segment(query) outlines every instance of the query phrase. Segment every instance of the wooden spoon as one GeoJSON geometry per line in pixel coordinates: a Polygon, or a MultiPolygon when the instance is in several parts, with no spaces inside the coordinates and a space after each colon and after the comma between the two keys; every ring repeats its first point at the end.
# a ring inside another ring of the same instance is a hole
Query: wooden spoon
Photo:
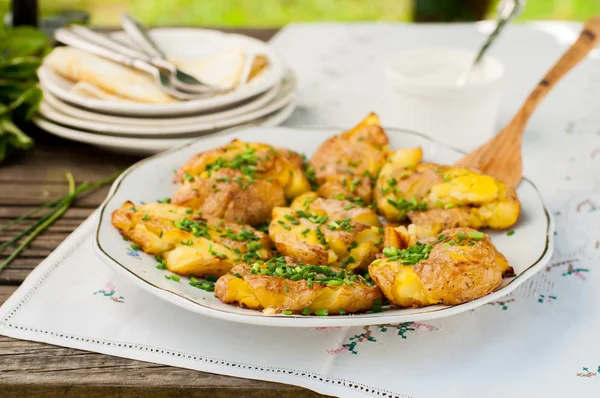
{"type": "Polygon", "coordinates": [[[458,166],[478,169],[497,178],[502,181],[516,188],[522,179],[522,165],[521,144],[525,126],[532,113],[545,96],[563,76],[583,59],[596,45],[600,36],[600,16],[596,16],[587,20],[579,37],[547,73],[530,94],[518,112],[503,130],[493,138],[461,159],[455,164],[458,166]]]}

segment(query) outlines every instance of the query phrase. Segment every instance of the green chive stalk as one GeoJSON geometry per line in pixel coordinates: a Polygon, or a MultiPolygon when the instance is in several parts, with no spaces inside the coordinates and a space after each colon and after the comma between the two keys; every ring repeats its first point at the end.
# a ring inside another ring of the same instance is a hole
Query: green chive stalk
{"type": "Polygon", "coordinates": [[[27,219],[31,216],[39,213],[45,209],[52,208],[49,212],[43,216],[32,225],[8,241],[0,245],[0,251],[30,233],[30,234],[9,256],[5,261],[0,264],[0,271],[12,262],[36,237],[50,226],[68,210],[75,199],[84,192],[98,188],[116,179],[122,172],[121,170],[97,181],[92,183],[86,181],[77,187],[75,185],[75,180],[70,172],[65,175],[69,183],[69,193],[62,197],[42,205],[26,213],[5,225],[0,228],[0,232],[4,231],[10,227],[19,223],[27,219]]]}
{"type": "MultiPolygon", "coordinates": [[[[0,266],[0,271],[14,260],[36,237],[48,227],[66,211],[69,207],[74,197],[69,200],[64,202],[58,210],[51,214],[51,216],[34,230],[17,248],[0,266]]],[[[69,193],[72,195],[75,191],[75,181],[71,173],[66,173],[66,177],[69,183],[69,193]]]]}

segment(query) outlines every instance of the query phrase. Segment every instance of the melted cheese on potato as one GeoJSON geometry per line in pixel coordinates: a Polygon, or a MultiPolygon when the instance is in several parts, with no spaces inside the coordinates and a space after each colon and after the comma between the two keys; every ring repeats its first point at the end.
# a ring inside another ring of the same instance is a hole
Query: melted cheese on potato
{"type": "MultiPolygon", "coordinates": [[[[502,254],[497,251],[489,237],[469,228],[456,228],[442,231],[440,236],[423,243],[432,245],[428,255],[414,264],[409,264],[402,258],[384,256],[369,265],[369,275],[393,304],[403,307],[420,307],[436,304],[454,305],[473,300],[490,293],[500,285],[503,276],[512,276],[512,269],[502,254]]],[[[389,241],[408,241],[405,239],[387,239],[387,235],[394,236],[391,226],[386,231],[386,247],[389,241]]]]}
{"type": "Polygon", "coordinates": [[[276,207],[273,211],[273,218],[269,227],[269,235],[280,253],[286,256],[293,257],[310,264],[339,266],[351,270],[368,265],[379,251],[382,243],[382,234],[379,221],[376,214],[373,210],[359,206],[347,200],[327,199],[318,197],[316,193],[312,192],[300,196],[293,201],[290,207],[276,207]]]}
{"type": "MultiPolygon", "coordinates": [[[[338,314],[341,310],[346,313],[352,313],[370,310],[377,300],[381,300],[383,296],[380,289],[372,284],[368,285],[364,278],[357,275],[352,276],[353,280],[335,286],[331,286],[324,282],[315,281],[310,283],[305,279],[294,280],[283,276],[261,274],[260,270],[266,269],[266,264],[256,265],[254,273],[251,267],[244,265],[236,266],[227,274],[219,278],[215,286],[215,294],[223,303],[235,303],[242,307],[259,310],[272,314],[277,314],[283,311],[290,311],[296,314],[304,312],[305,315],[325,310],[331,314],[338,314]]],[[[294,269],[299,263],[288,258],[286,265],[294,269]]],[[[340,268],[330,268],[334,273],[341,272],[340,268]]],[[[324,275],[318,274],[315,279],[324,275]]]]}
{"type": "Polygon", "coordinates": [[[516,223],[520,212],[520,204],[515,190],[493,177],[464,168],[445,166],[429,163],[419,163],[421,153],[419,149],[401,149],[393,155],[382,169],[375,188],[375,196],[379,210],[389,221],[401,221],[407,217],[417,226],[419,239],[435,235],[445,228],[465,227],[480,228],[486,227],[497,228],[507,228],[516,223]]]}
{"type": "Polygon", "coordinates": [[[248,226],[230,222],[208,216],[201,216],[194,214],[192,209],[169,204],[149,204],[137,206],[130,202],[126,202],[112,214],[112,223],[123,235],[136,244],[145,252],[149,254],[162,256],[169,270],[179,274],[201,276],[210,274],[223,275],[235,265],[243,261],[250,262],[269,259],[272,255],[270,239],[263,233],[248,226]]]}

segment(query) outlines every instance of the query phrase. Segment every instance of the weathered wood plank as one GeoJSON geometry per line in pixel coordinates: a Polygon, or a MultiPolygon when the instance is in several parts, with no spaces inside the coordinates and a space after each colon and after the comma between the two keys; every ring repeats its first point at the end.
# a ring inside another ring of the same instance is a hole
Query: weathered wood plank
{"type": "MultiPolygon", "coordinates": [[[[28,212],[34,210],[38,206],[18,206],[20,205],[8,206],[0,206],[0,226],[28,212]]],[[[94,207],[70,207],[63,215],[60,220],[72,219],[81,220],[81,221],[89,216],[95,209],[94,207]]],[[[33,218],[39,218],[43,213],[30,217],[33,218]]],[[[75,206],[77,206],[76,202],[75,206]]]]}
{"type": "MultiPolygon", "coordinates": [[[[5,205],[13,206],[18,204],[23,205],[38,206],[68,194],[68,188],[66,184],[54,183],[48,183],[30,184],[18,182],[2,182],[2,188],[0,191],[0,206],[5,205]]],[[[87,207],[98,207],[106,197],[109,190],[109,185],[88,193],[85,193],[77,199],[77,205],[87,207]]]]}
{"type": "Polygon", "coordinates": [[[320,397],[317,393],[292,386],[261,381],[235,378],[154,364],[44,344],[8,338],[0,336],[0,391],[10,392],[7,396],[109,396],[139,396],[156,397],[171,396],[226,397],[236,393],[246,397],[320,397]]]}
{"type": "MultiPolygon", "coordinates": [[[[17,288],[17,286],[4,286],[0,285],[0,305],[2,305],[12,294],[17,288]]],[[[0,340],[4,337],[0,336],[0,340]]]]}
{"type": "MultiPolygon", "coordinates": [[[[29,274],[35,266],[33,265],[27,269],[22,269],[14,268],[12,263],[11,266],[4,269],[0,275],[0,285],[15,285],[17,286],[21,284],[29,274]]],[[[42,259],[31,259],[36,265],[40,263],[42,259]]]]}
{"type": "Polygon", "coordinates": [[[91,146],[77,143],[53,136],[40,130],[34,126],[30,126],[26,131],[36,140],[36,145],[32,150],[17,154],[4,163],[0,169],[0,185],[4,186],[5,182],[65,182],[65,172],[70,171],[78,181],[89,180],[96,180],[129,166],[141,158],[136,157],[112,154],[91,146]]]}

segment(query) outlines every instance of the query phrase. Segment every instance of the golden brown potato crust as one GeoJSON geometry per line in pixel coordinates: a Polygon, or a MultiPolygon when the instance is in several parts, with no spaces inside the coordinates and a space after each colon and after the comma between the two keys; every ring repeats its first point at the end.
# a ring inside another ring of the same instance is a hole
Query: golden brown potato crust
{"type": "Polygon", "coordinates": [[[481,228],[487,227],[496,228],[507,228],[515,224],[520,212],[520,205],[515,189],[489,176],[467,169],[430,163],[419,163],[421,155],[415,156],[415,149],[401,149],[394,154],[381,170],[375,189],[375,198],[379,212],[390,221],[402,221],[408,218],[417,228],[417,237],[421,239],[436,235],[444,229],[460,227],[481,228]],[[416,159],[417,163],[408,164],[406,158],[416,159]]]}
{"type": "Polygon", "coordinates": [[[388,138],[381,126],[377,115],[371,114],[354,128],[338,136],[333,137],[325,141],[318,149],[310,161],[310,165],[315,172],[316,180],[320,187],[318,191],[320,196],[331,197],[342,195],[361,198],[366,205],[372,203],[372,186],[379,170],[385,162],[387,152],[388,138]]]}
{"type": "Polygon", "coordinates": [[[498,252],[487,235],[480,240],[458,238],[477,232],[469,228],[456,228],[442,231],[443,239],[433,238],[426,242],[433,245],[429,257],[413,265],[404,265],[402,260],[392,261],[384,257],[368,266],[371,277],[393,304],[403,307],[421,307],[434,304],[456,305],[482,297],[492,292],[501,284],[503,273],[509,274],[512,270],[503,255],[498,252]]]}
{"type": "Polygon", "coordinates": [[[210,216],[198,215],[189,208],[168,204],[156,204],[136,205],[126,201],[120,208],[113,212],[112,223],[121,233],[147,253],[162,256],[169,270],[179,274],[200,276],[209,274],[222,275],[231,269],[235,264],[248,261],[266,260],[272,257],[272,243],[267,235],[246,225],[227,221],[210,216]]]}
{"type": "Polygon", "coordinates": [[[183,184],[172,198],[172,203],[197,209],[208,215],[252,225],[258,225],[269,220],[273,207],[285,205],[286,201],[310,190],[310,185],[304,174],[302,156],[292,151],[275,148],[265,144],[255,143],[245,143],[235,139],[231,144],[196,155],[177,171],[175,182],[183,184]]]}
{"type": "Polygon", "coordinates": [[[383,241],[377,216],[373,210],[356,205],[347,200],[327,199],[318,197],[316,193],[310,192],[296,198],[290,207],[277,207],[273,209],[273,216],[269,228],[269,235],[281,254],[292,257],[309,264],[338,266],[351,270],[367,266],[379,251],[383,241]]]}
{"type": "MultiPolygon", "coordinates": [[[[338,314],[341,308],[345,313],[353,313],[366,311],[372,309],[377,299],[381,300],[383,296],[380,289],[376,286],[368,286],[363,278],[359,277],[357,282],[335,286],[328,286],[322,283],[313,282],[309,288],[307,280],[301,279],[296,281],[279,276],[263,275],[259,273],[253,274],[250,267],[246,265],[235,266],[228,274],[220,277],[215,286],[215,294],[222,302],[252,309],[261,310],[266,313],[275,314],[285,311],[291,311],[296,314],[300,313],[307,308],[313,313],[320,309],[325,309],[331,314],[338,314]]],[[[291,267],[297,264],[289,259],[291,267]]],[[[338,273],[340,268],[331,268],[338,273]]]]}

